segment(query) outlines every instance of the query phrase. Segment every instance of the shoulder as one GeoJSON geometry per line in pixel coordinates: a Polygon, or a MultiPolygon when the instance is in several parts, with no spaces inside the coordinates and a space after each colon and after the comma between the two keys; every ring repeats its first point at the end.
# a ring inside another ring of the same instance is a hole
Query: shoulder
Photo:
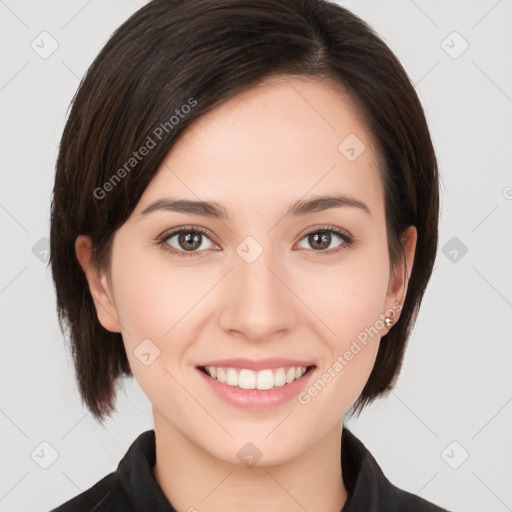
{"type": "Polygon", "coordinates": [[[140,510],[175,512],[160,487],[153,473],[156,458],[155,445],[155,430],[149,430],[140,434],[131,444],[115,471],[105,476],[90,488],[49,512],[133,512],[140,510]]]}
{"type": "Polygon", "coordinates": [[[408,492],[395,486],[388,481],[388,487],[387,489],[389,502],[393,505],[388,510],[395,512],[408,512],[412,510],[416,512],[450,512],[445,509],[416,495],[408,492]]]}
{"type": "Polygon", "coordinates": [[[120,510],[124,512],[131,512],[133,509],[129,502],[117,472],[114,472],[109,474],[85,491],[50,511],[51,512],[114,512],[120,510]]]}

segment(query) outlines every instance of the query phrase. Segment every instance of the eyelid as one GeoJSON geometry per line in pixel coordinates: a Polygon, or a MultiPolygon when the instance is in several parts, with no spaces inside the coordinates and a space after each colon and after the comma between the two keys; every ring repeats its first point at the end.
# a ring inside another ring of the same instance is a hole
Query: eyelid
{"type": "Polygon", "coordinates": [[[353,239],[354,237],[346,230],[342,228],[332,225],[324,224],[326,225],[315,226],[307,228],[300,236],[300,240],[309,234],[318,232],[323,231],[332,231],[340,235],[342,234],[348,238],[353,239]]]}
{"type": "Polygon", "coordinates": [[[193,232],[199,232],[207,236],[213,243],[216,239],[216,236],[212,232],[206,228],[194,225],[184,225],[182,226],[177,226],[166,230],[161,234],[157,236],[157,240],[161,240],[168,239],[177,234],[188,231],[193,232]]]}

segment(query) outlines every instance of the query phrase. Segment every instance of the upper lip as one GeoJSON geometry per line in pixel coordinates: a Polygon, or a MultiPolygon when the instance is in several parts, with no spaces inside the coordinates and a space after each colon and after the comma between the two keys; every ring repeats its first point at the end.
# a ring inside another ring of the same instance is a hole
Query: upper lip
{"type": "Polygon", "coordinates": [[[310,361],[298,360],[283,358],[279,358],[269,358],[258,360],[253,360],[242,358],[236,358],[211,361],[206,362],[197,366],[202,367],[209,366],[227,368],[227,367],[243,369],[249,369],[254,371],[258,371],[266,369],[272,369],[284,367],[305,367],[314,366],[314,363],[310,361]]]}

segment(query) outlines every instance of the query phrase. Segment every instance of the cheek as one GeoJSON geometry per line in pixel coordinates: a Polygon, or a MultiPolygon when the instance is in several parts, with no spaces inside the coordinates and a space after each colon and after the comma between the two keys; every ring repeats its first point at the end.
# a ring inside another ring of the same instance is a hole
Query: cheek
{"type": "MultiPolygon", "coordinates": [[[[116,289],[118,298],[116,302],[117,310],[122,324],[126,331],[134,336],[159,337],[170,328],[170,324],[165,325],[165,311],[169,311],[169,304],[172,298],[172,292],[168,293],[165,301],[162,295],[162,284],[154,280],[147,272],[138,275],[135,267],[132,272],[126,274],[126,279],[120,278],[116,289]]],[[[167,318],[169,322],[172,318],[170,314],[167,318]]]]}
{"type": "Polygon", "coordinates": [[[173,415],[192,406],[187,395],[173,377],[179,373],[178,366],[182,363],[184,354],[190,341],[190,324],[186,322],[192,317],[190,310],[205,291],[199,292],[198,285],[186,286],[197,281],[189,279],[191,275],[168,267],[163,268],[160,263],[153,261],[143,254],[132,251],[129,258],[118,257],[117,261],[113,261],[117,273],[113,275],[117,309],[123,329],[122,336],[130,366],[135,379],[153,404],[158,408],[168,409],[170,401],[176,405],[169,413],[176,421],[173,415]]]}
{"type": "Polygon", "coordinates": [[[157,277],[162,277],[155,266],[149,264],[142,252],[129,245],[126,240],[122,240],[118,233],[116,242],[120,245],[114,248],[112,263],[112,276],[117,313],[122,327],[122,335],[128,359],[134,376],[144,389],[143,383],[147,375],[155,375],[155,370],[160,366],[161,358],[162,341],[166,332],[172,327],[172,311],[170,305],[173,298],[173,289],[169,288],[165,298],[162,291],[167,287],[157,277]],[[122,247],[120,242],[124,242],[122,247]]]}
{"type": "Polygon", "coordinates": [[[319,338],[322,342],[325,351],[315,377],[300,398],[300,404],[311,404],[315,411],[334,422],[341,411],[347,411],[359,396],[371,373],[378,351],[381,336],[386,332],[382,316],[387,287],[387,274],[374,267],[374,272],[368,272],[368,268],[363,265],[360,273],[356,272],[356,267],[352,267],[353,272],[333,277],[328,294],[318,286],[311,297],[311,308],[320,314],[322,322],[318,331],[319,338]]]}
{"type": "Polygon", "coordinates": [[[184,268],[165,261],[165,258],[150,258],[142,251],[132,250],[129,258],[118,257],[113,263],[116,272],[113,276],[117,310],[123,329],[123,339],[132,370],[137,380],[144,381],[148,373],[152,374],[151,380],[161,372],[165,381],[166,376],[165,369],[174,371],[179,366],[186,366],[188,361],[186,358],[187,350],[197,337],[193,334],[198,327],[197,317],[206,315],[204,307],[211,303],[213,295],[206,297],[209,290],[218,279],[209,270],[194,271],[192,267],[184,268]],[[148,338],[154,345],[145,341],[148,350],[159,354],[150,367],[141,366],[137,356],[142,347],[141,343],[148,338]]]}
{"type": "MultiPolygon", "coordinates": [[[[316,400],[319,407],[333,407],[333,410],[345,410],[356,400],[367,381],[373,367],[377,354],[381,337],[386,331],[383,319],[384,307],[389,281],[389,272],[386,248],[377,244],[347,256],[340,265],[323,268],[316,273],[302,272],[301,295],[308,298],[307,304],[320,320],[317,334],[327,350],[326,355],[314,381],[311,398],[321,390],[322,397],[316,400]]],[[[303,400],[308,401],[308,395],[303,400]]]]}
{"type": "Polygon", "coordinates": [[[383,252],[376,249],[351,253],[335,265],[303,268],[298,270],[295,279],[297,295],[304,298],[307,305],[319,320],[319,324],[322,328],[322,336],[331,340],[332,350],[343,352],[348,341],[356,337],[367,328],[383,323],[380,317],[384,309],[389,280],[389,272],[387,258],[376,257],[383,252]]]}
{"type": "Polygon", "coordinates": [[[131,333],[144,336],[160,338],[167,333],[184,313],[185,306],[193,299],[197,300],[200,296],[194,288],[195,281],[187,279],[190,275],[168,265],[163,258],[156,258],[154,254],[157,248],[146,249],[135,247],[131,249],[123,239],[119,243],[127,246],[125,251],[118,250],[113,261],[114,272],[113,277],[117,310],[124,328],[131,333]],[[123,253],[129,253],[129,257],[122,257],[123,253]]]}

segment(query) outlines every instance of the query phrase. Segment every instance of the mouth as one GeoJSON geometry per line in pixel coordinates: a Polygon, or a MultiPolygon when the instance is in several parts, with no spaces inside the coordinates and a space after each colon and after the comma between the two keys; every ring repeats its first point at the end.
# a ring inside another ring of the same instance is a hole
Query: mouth
{"type": "Polygon", "coordinates": [[[314,374],[317,367],[312,361],[275,357],[263,359],[236,358],[217,360],[203,361],[201,365],[196,366],[197,374],[211,392],[226,403],[239,408],[260,412],[275,408],[288,402],[298,395],[308,384],[314,374]]]}
{"type": "Polygon", "coordinates": [[[198,366],[197,369],[211,379],[226,386],[243,390],[248,390],[267,391],[275,388],[286,387],[300,380],[307,374],[312,372],[316,367],[315,365],[299,366],[283,366],[271,368],[265,368],[258,370],[241,367],[207,365],[209,366],[198,366]]]}

